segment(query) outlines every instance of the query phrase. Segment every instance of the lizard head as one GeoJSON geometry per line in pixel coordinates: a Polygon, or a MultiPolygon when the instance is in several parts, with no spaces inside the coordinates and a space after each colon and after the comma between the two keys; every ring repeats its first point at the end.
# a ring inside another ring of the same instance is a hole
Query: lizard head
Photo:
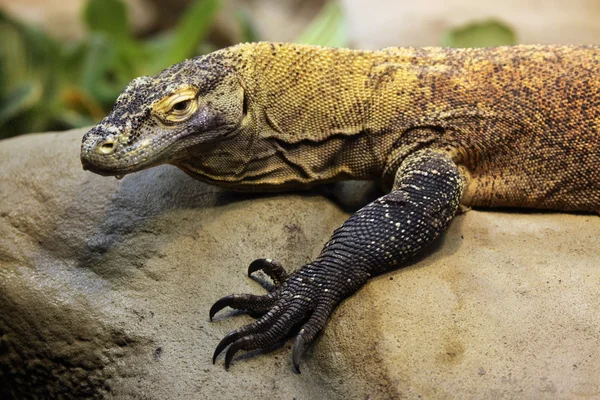
{"type": "Polygon", "coordinates": [[[154,77],[145,76],[134,79],[124,90],[118,98],[111,113],[84,135],[81,148],[81,160],[84,168],[96,173],[118,177],[156,165],[173,162],[185,156],[186,149],[198,145],[217,141],[236,131],[240,127],[246,111],[243,87],[235,72],[214,61],[209,55],[195,60],[188,60],[170,67],[154,77]]]}

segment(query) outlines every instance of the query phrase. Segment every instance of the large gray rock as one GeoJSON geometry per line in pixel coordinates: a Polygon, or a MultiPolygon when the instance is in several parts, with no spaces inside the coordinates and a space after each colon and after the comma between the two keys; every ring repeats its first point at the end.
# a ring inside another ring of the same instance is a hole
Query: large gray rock
{"type": "Polygon", "coordinates": [[[83,172],[78,162],[81,130],[58,134],[30,135],[0,142],[0,395],[21,398],[35,393],[49,397],[182,398],[298,398],[362,399],[367,398],[549,398],[600,397],[600,274],[599,255],[600,217],[588,215],[526,214],[471,211],[456,218],[447,234],[423,257],[407,267],[376,278],[338,308],[323,335],[305,356],[301,376],[291,373],[289,344],[264,354],[237,355],[229,372],[224,371],[222,357],[214,367],[210,361],[215,346],[224,334],[251,320],[248,316],[224,311],[210,324],[207,310],[218,297],[234,292],[262,292],[260,285],[244,276],[248,262],[264,255],[280,259],[290,270],[315,257],[333,229],[348,216],[337,205],[316,194],[298,194],[253,196],[232,194],[195,181],[173,167],[165,166],[131,175],[120,181],[83,172]]]}

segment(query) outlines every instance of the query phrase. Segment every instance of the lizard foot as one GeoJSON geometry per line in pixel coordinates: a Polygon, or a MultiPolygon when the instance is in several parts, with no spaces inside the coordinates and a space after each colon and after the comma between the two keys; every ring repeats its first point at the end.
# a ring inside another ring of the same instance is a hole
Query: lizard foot
{"type": "Polygon", "coordinates": [[[217,301],[210,310],[211,320],[215,313],[226,307],[249,309],[262,312],[262,316],[252,323],[242,327],[226,335],[217,346],[213,356],[213,364],[221,352],[230,345],[225,357],[225,367],[228,368],[235,354],[240,350],[249,350],[266,348],[280,342],[287,337],[293,329],[303,323],[297,335],[293,348],[293,364],[296,372],[300,372],[299,368],[300,360],[306,349],[325,325],[330,314],[340,301],[347,296],[347,292],[356,290],[355,285],[362,285],[366,279],[358,279],[335,269],[331,265],[309,264],[289,276],[279,267],[268,270],[275,263],[261,261],[248,269],[252,271],[257,270],[257,265],[269,265],[266,270],[262,268],[269,276],[287,277],[267,295],[261,296],[246,294],[227,296],[217,301]],[[332,275],[332,270],[337,273],[332,275]]]}

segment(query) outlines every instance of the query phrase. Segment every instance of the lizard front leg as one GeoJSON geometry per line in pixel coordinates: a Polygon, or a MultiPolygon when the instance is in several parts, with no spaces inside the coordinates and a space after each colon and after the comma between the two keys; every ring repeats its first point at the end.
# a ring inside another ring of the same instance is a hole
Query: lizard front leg
{"type": "Polygon", "coordinates": [[[304,323],[297,335],[293,350],[293,364],[298,373],[301,356],[307,347],[324,327],[328,318],[337,305],[364,285],[370,276],[392,269],[414,255],[435,239],[447,226],[457,210],[464,186],[457,167],[447,154],[431,150],[421,150],[410,155],[403,161],[396,174],[392,191],[369,204],[350,217],[341,227],[337,229],[316,259],[288,276],[279,265],[265,264],[270,276],[275,276],[280,283],[267,296],[239,295],[228,296],[216,302],[211,311],[211,317],[219,310],[229,305],[262,316],[254,322],[228,334],[217,347],[212,361],[231,343],[224,360],[227,369],[236,351],[268,347],[286,337],[295,326],[304,323]]]}

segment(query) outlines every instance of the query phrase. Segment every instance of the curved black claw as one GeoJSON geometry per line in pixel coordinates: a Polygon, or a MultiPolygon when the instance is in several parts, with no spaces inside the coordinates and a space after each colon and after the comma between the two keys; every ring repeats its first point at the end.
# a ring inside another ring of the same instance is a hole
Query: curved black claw
{"type": "Polygon", "coordinates": [[[225,308],[232,305],[234,300],[234,295],[230,295],[221,298],[214,303],[211,308],[209,312],[209,317],[211,321],[216,313],[225,308]]]}
{"type": "Polygon", "coordinates": [[[265,264],[269,263],[270,259],[260,258],[262,259],[257,259],[252,262],[251,263],[248,268],[248,276],[252,276],[250,275],[255,272],[263,269],[265,264]]]}
{"type": "Polygon", "coordinates": [[[278,261],[266,258],[263,258],[254,260],[249,266],[248,269],[248,276],[257,271],[262,270],[265,274],[271,278],[276,285],[279,285],[285,281],[288,277],[287,273],[283,267],[278,261]]]}
{"type": "Polygon", "coordinates": [[[236,353],[240,350],[247,347],[250,343],[250,339],[248,337],[244,337],[237,340],[231,345],[226,354],[225,361],[225,368],[228,369],[231,362],[231,361],[236,353]]]}
{"type": "MultiPolygon", "coordinates": [[[[227,335],[220,341],[215,350],[212,361],[214,365],[216,360],[216,359],[221,352],[230,344],[238,340],[238,339],[240,335],[237,331],[233,331],[227,335]]],[[[226,361],[226,366],[227,368],[228,364],[226,361]]],[[[229,350],[227,354],[228,356],[229,354],[229,350]]]]}
{"type": "Polygon", "coordinates": [[[301,330],[297,336],[294,344],[293,349],[292,359],[294,368],[297,373],[300,373],[300,369],[299,365],[302,357],[307,347],[307,345],[303,337],[304,330],[301,330]]]}
{"type": "Polygon", "coordinates": [[[237,294],[226,296],[216,301],[211,308],[209,312],[209,317],[211,321],[216,313],[226,307],[230,307],[234,309],[239,309],[246,310],[251,316],[258,317],[263,315],[275,304],[276,300],[275,293],[273,291],[269,294],[261,296],[250,294],[237,294]]]}

